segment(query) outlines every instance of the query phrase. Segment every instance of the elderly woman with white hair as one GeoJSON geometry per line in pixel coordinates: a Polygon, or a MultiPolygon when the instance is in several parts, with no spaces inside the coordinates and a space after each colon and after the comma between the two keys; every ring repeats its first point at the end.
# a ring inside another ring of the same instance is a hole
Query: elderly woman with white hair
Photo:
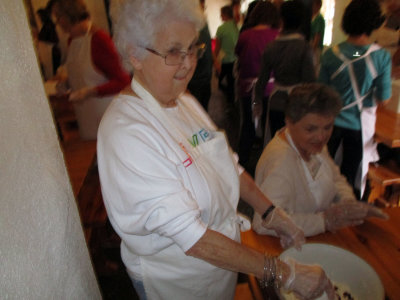
{"type": "Polygon", "coordinates": [[[197,42],[199,29],[204,25],[204,18],[198,0],[121,0],[119,9],[114,10],[114,40],[123,57],[132,66],[134,76],[130,87],[114,99],[104,116],[100,125],[98,137],[98,163],[104,202],[112,225],[121,238],[121,255],[140,299],[233,299],[238,272],[255,275],[266,285],[282,286],[288,290],[292,290],[303,298],[314,298],[326,291],[331,297],[334,293],[332,285],[321,268],[317,266],[304,266],[294,262],[288,263],[246,247],[240,244],[240,225],[247,223],[237,215],[237,205],[240,197],[264,217],[263,226],[276,232],[283,247],[293,246],[300,247],[304,240],[303,232],[294,224],[284,211],[271,205],[271,201],[257,188],[253,180],[237,163],[237,157],[230,148],[223,132],[219,131],[200,105],[186,90],[199,58],[205,47],[197,42]]]}

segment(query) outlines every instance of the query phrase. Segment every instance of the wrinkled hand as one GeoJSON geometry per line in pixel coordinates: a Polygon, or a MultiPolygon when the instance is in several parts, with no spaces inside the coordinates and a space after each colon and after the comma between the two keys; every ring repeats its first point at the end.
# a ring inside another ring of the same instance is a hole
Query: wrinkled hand
{"type": "Polygon", "coordinates": [[[290,258],[280,263],[286,263],[290,269],[290,273],[282,277],[282,286],[285,291],[292,292],[300,299],[314,299],[320,296],[325,292],[329,300],[335,299],[335,294],[334,287],[332,283],[327,276],[324,270],[318,265],[308,265],[300,264],[290,258]]]}
{"type": "Polygon", "coordinates": [[[85,87],[70,93],[69,100],[69,101],[74,102],[79,102],[84,100],[90,97],[91,96],[93,96],[93,89],[88,87],[85,87]]]}
{"type": "Polygon", "coordinates": [[[264,220],[262,224],[264,228],[270,229],[275,231],[277,235],[280,239],[281,246],[286,249],[293,246],[297,249],[301,249],[301,245],[305,242],[304,232],[296,225],[286,213],[285,211],[278,207],[276,207],[268,217],[264,220]]]}
{"type": "Polygon", "coordinates": [[[56,86],[56,88],[57,96],[61,96],[68,95],[70,92],[67,81],[57,81],[56,86]]]}

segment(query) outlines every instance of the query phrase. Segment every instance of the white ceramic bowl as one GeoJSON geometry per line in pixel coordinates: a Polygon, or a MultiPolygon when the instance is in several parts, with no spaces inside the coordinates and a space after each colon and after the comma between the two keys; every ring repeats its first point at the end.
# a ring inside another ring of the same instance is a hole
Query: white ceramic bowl
{"type": "MultiPolygon", "coordinates": [[[[370,265],[362,259],[353,253],[338,247],[325,244],[311,243],[302,246],[302,250],[298,251],[293,248],[288,249],[281,254],[281,258],[291,257],[297,261],[306,264],[320,264],[331,280],[339,286],[346,286],[354,299],[363,300],[384,300],[384,288],[378,275],[370,265]]],[[[325,294],[318,299],[326,299],[325,294]]]]}

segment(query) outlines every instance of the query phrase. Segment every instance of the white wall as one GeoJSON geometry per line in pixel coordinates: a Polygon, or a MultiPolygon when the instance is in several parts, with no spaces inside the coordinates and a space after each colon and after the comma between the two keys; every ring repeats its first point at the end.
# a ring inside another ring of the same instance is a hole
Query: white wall
{"type": "Polygon", "coordinates": [[[0,299],[102,299],[100,294],[86,245],[77,208],[67,173],[48,102],[45,95],[26,16],[22,0],[18,1],[0,0],[0,63],[1,67],[0,78],[0,245],[0,299]]]}
{"type": "Polygon", "coordinates": [[[214,38],[218,26],[222,24],[222,21],[220,17],[220,8],[226,5],[228,5],[232,2],[229,0],[207,0],[205,1],[206,7],[205,13],[206,15],[209,27],[211,37],[214,38]]]}
{"type": "Polygon", "coordinates": [[[335,45],[345,40],[347,37],[341,28],[341,23],[344,12],[345,9],[350,2],[350,0],[338,0],[340,1],[335,1],[335,13],[333,21],[332,41],[332,45],[335,45]]]}

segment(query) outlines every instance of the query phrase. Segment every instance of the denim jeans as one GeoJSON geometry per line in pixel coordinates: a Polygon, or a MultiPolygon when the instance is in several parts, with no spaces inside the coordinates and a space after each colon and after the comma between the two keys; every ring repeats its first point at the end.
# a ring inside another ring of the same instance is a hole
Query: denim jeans
{"type": "Polygon", "coordinates": [[[136,280],[132,278],[131,279],[136,292],[139,297],[140,300],[147,300],[147,297],[145,291],[143,282],[139,280],[136,280]]]}

